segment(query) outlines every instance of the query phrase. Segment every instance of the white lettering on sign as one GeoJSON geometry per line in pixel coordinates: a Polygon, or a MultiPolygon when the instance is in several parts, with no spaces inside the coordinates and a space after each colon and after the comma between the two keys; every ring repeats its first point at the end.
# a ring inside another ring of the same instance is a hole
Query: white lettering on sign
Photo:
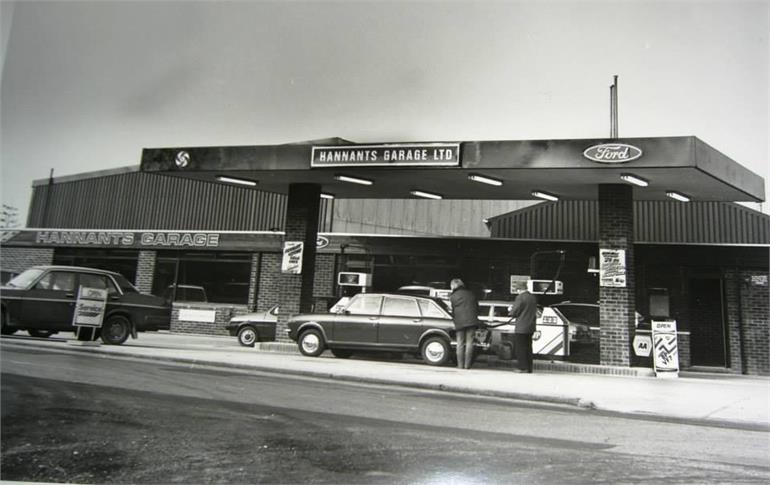
{"type": "Polygon", "coordinates": [[[199,233],[155,232],[146,232],[141,234],[140,242],[142,246],[184,247],[218,247],[219,243],[219,234],[213,233],[199,233]]]}
{"type": "Polygon", "coordinates": [[[311,167],[367,166],[459,166],[460,148],[460,143],[426,143],[420,144],[355,145],[351,146],[312,146],[311,161],[311,167]]]}
{"type": "Polygon", "coordinates": [[[623,163],[635,160],[641,157],[643,153],[641,149],[632,145],[616,143],[606,144],[595,145],[588,148],[583,152],[584,157],[596,162],[603,163],[623,163]]]}
{"type": "Polygon", "coordinates": [[[35,243],[40,244],[62,244],[85,245],[116,245],[129,246],[134,244],[134,234],[130,232],[101,232],[79,231],[37,231],[35,239],[35,243]]]}

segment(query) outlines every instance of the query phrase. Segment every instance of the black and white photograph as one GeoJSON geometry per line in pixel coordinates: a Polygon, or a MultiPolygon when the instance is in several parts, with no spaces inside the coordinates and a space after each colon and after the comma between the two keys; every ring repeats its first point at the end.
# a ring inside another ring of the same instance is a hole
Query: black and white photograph
{"type": "Polygon", "coordinates": [[[103,484],[497,484],[770,483],[770,37],[770,2],[763,0],[0,0],[0,482],[103,484]]]}

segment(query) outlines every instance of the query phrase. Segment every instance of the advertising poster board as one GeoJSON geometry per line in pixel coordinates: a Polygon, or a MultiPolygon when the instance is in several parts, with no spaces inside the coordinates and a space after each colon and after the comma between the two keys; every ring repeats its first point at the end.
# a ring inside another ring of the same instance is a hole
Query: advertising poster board
{"type": "Polygon", "coordinates": [[[80,286],[73,317],[73,325],[78,327],[83,326],[87,327],[100,328],[102,325],[105,311],[107,295],[107,290],[80,286]]]}
{"type": "Polygon", "coordinates": [[[626,257],[625,250],[600,249],[600,287],[611,287],[626,288],[626,257]]]}
{"type": "Polygon", "coordinates": [[[303,257],[304,243],[300,241],[285,241],[283,248],[283,256],[281,268],[282,273],[289,274],[301,274],[303,257]]]}
{"type": "Polygon", "coordinates": [[[673,378],[678,377],[679,365],[676,320],[652,320],[652,327],[653,349],[653,361],[655,373],[657,377],[668,378],[673,378]]]}

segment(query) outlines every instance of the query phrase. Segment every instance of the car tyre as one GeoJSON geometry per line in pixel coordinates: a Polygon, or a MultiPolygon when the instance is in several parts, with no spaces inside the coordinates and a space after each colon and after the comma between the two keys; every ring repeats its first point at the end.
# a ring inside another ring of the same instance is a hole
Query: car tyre
{"type": "Polygon", "coordinates": [[[298,339],[298,346],[301,353],[306,356],[317,357],[325,350],[325,343],[322,334],[317,330],[311,329],[303,332],[298,339]]]}
{"type": "Polygon", "coordinates": [[[337,358],[346,359],[352,356],[353,352],[349,350],[339,349],[331,349],[331,353],[337,358]]]}
{"type": "Polygon", "coordinates": [[[240,345],[253,348],[258,339],[258,334],[255,328],[249,325],[245,325],[238,332],[238,340],[240,345]]]}
{"type": "Polygon", "coordinates": [[[439,337],[430,337],[424,341],[421,350],[421,354],[423,361],[430,365],[438,366],[442,366],[449,362],[452,355],[450,343],[445,338],[439,337]]]}
{"type": "Polygon", "coordinates": [[[50,331],[29,329],[31,330],[27,330],[28,334],[33,337],[42,338],[47,338],[54,334],[56,332],[50,331]]]}
{"type": "Polygon", "coordinates": [[[130,333],[131,327],[130,321],[125,317],[117,315],[107,319],[101,330],[101,339],[105,344],[112,345],[121,345],[126,341],[130,333]]]}

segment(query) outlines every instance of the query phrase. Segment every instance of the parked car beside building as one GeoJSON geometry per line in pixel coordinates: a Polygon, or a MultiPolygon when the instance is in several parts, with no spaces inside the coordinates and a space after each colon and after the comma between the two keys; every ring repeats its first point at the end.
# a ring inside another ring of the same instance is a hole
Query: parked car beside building
{"type": "Polygon", "coordinates": [[[130,335],[136,338],[138,332],[170,328],[170,307],[163,298],[142,294],[122,275],[114,272],[91,268],[68,266],[37,266],[28,269],[9,281],[0,291],[0,309],[2,313],[2,334],[10,334],[25,329],[31,336],[46,337],[58,332],[76,332],[73,320],[80,287],[102,289],[108,292],[101,328],[96,329],[104,343],[118,345],[123,343],[130,335]]]}
{"type": "Polygon", "coordinates": [[[324,313],[302,314],[292,317],[288,322],[288,334],[291,340],[297,341],[301,354],[308,356],[319,356],[327,347],[338,358],[348,358],[354,351],[381,351],[414,353],[420,355],[425,362],[431,365],[443,365],[450,361],[453,354],[454,336],[454,325],[448,309],[441,299],[396,293],[361,293],[352,297],[346,306],[335,313],[324,313]]]}
{"type": "Polygon", "coordinates": [[[249,313],[232,317],[226,327],[230,336],[237,336],[239,342],[242,346],[253,347],[256,342],[265,342],[274,341],[276,336],[276,329],[279,310],[279,305],[275,305],[266,311],[249,313]]]}

